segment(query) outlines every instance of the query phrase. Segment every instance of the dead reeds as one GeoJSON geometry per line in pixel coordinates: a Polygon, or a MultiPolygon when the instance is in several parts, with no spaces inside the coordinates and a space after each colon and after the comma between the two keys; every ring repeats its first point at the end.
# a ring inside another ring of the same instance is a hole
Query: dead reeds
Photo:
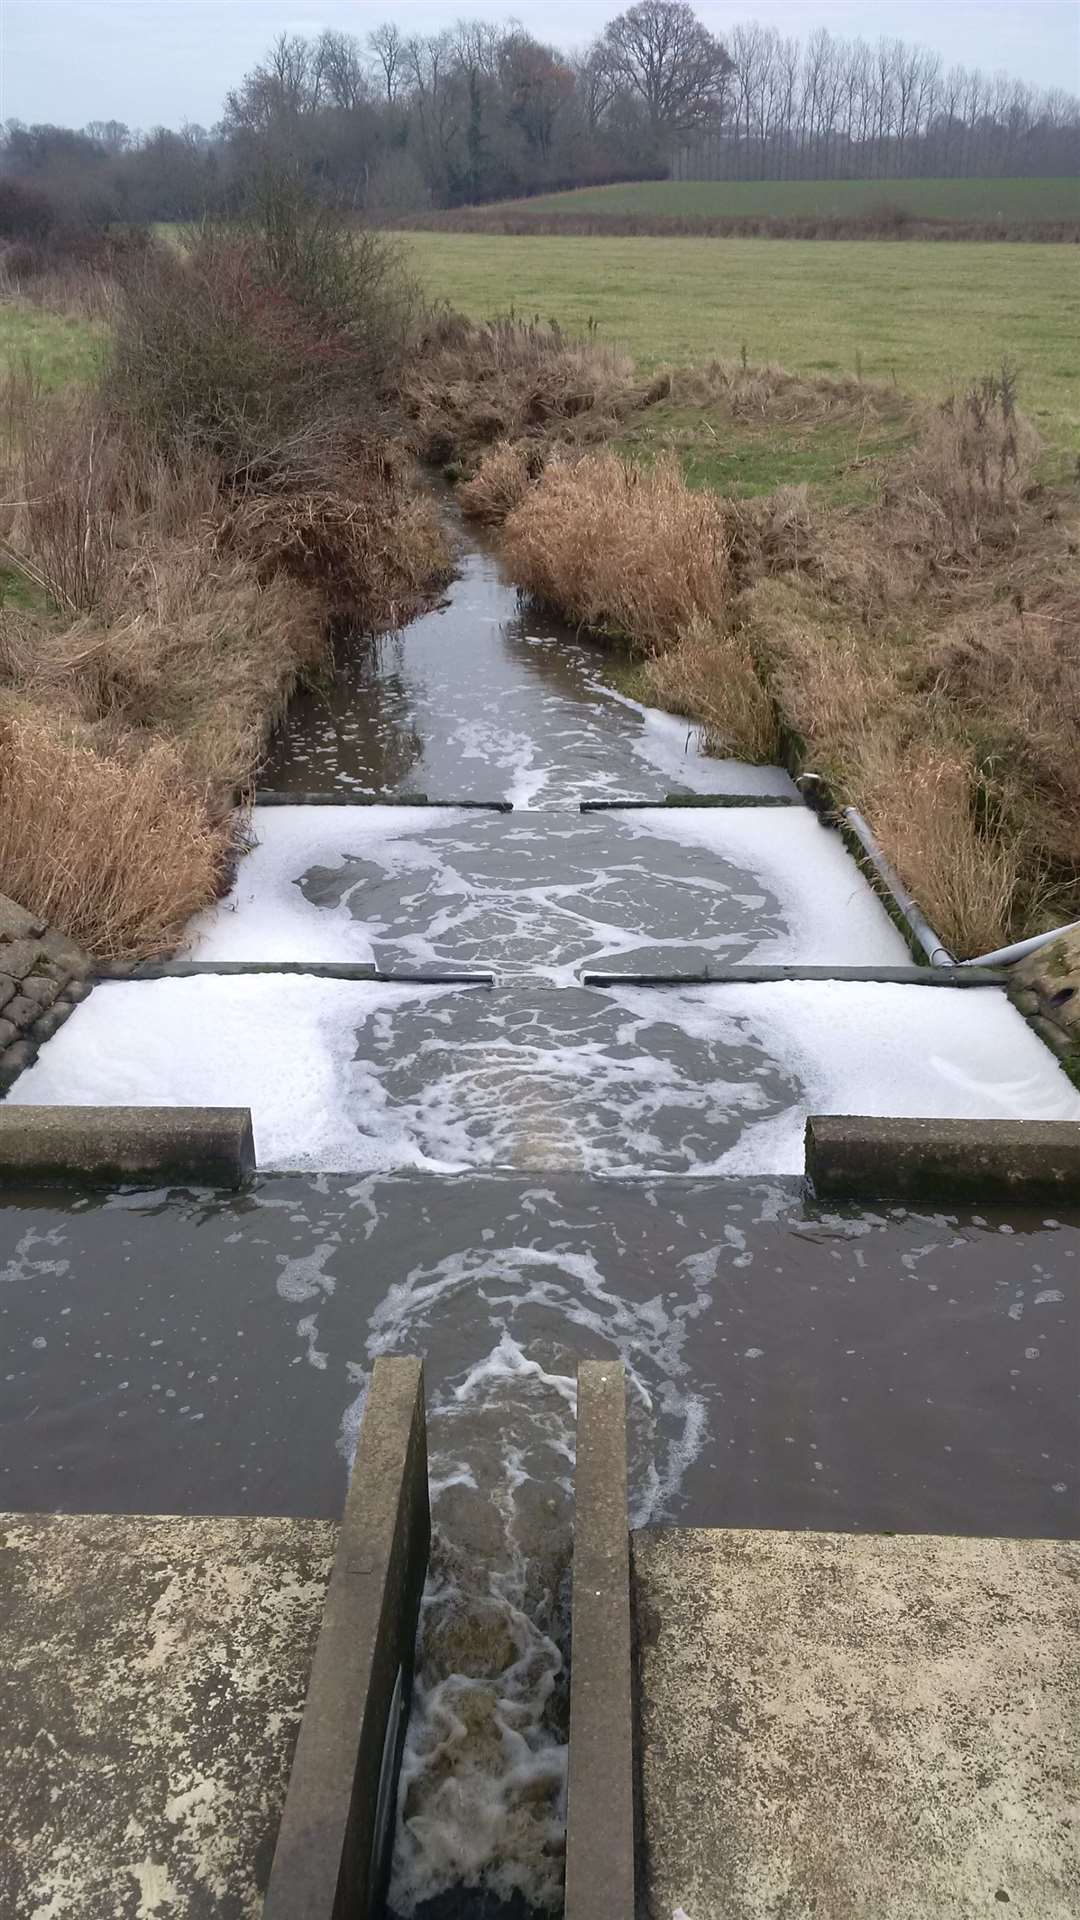
{"type": "MultiPolygon", "coordinates": [[[[716,751],[762,762],[784,755],[821,774],[838,801],[856,804],[871,820],[886,851],[952,950],[968,956],[1080,912],[1080,669],[1075,504],[1038,488],[1038,437],[1017,409],[1014,379],[1008,368],[923,416],[916,443],[883,466],[877,494],[862,506],[825,510],[802,487],[743,502],[690,491],[672,460],[639,469],[609,453],[556,454],[506,519],[503,552],[515,580],[568,618],[645,650],[645,683],[664,705],[703,723],[716,751]]],[[[828,383],[820,395],[776,369],[713,368],[699,377],[710,394],[724,387],[729,411],[785,418],[829,417],[862,404],[856,383],[828,383]]]]}
{"type": "Polygon", "coordinates": [[[299,213],[256,238],[208,232],[183,256],[148,247],[130,264],[104,382],[75,396],[43,396],[29,379],[10,381],[0,403],[4,560],[19,590],[0,612],[0,700],[3,704],[0,888],[101,956],[121,959],[160,951],[225,881],[235,840],[235,792],[249,786],[269,733],[298,679],[324,662],[331,615],[374,627],[398,623],[449,570],[449,552],[435,504],[388,439],[385,386],[411,320],[411,297],[388,247],[345,239],[299,213]]]}
{"type": "Polygon", "coordinates": [[[232,849],[232,827],[227,819],[212,820],[193,787],[179,749],[161,737],[137,754],[104,754],[80,738],[77,729],[49,717],[43,708],[0,699],[0,882],[4,890],[103,959],[143,957],[173,946],[189,916],[211,902],[222,884],[232,849]]]}
{"type": "Polygon", "coordinates": [[[648,651],[666,647],[696,619],[722,618],[727,601],[730,541],[722,505],[713,495],[688,489],[677,462],[665,457],[646,469],[605,450],[572,460],[555,458],[504,527],[504,554],[514,578],[530,593],[574,623],[630,641],[648,651]]]}

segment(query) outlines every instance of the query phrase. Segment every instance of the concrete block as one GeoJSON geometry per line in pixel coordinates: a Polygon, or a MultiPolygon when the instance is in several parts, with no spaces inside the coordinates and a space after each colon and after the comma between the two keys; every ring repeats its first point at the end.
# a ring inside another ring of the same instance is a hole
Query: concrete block
{"type": "Polygon", "coordinates": [[[810,1116],[806,1129],[806,1177],[818,1198],[893,1199],[916,1201],[1006,1200],[1066,1204],[1080,1202],[1080,1123],[991,1120],[888,1119],[851,1116],[810,1116]]]}
{"type": "Polygon", "coordinates": [[[375,1363],[275,1854],[262,1920],[364,1920],[381,1913],[392,1843],[397,1781],[411,1689],[416,1628],[431,1539],[422,1364],[412,1358],[380,1358],[375,1363]]]}
{"type": "Polygon", "coordinates": [[[0,1108],[0,1184],[39,1182],[89,1184],[179,1181],[233,1188],[241,1186],[254,1170],[255,1160],[250,1110],[246,1108],[35,1106],[6,1104],[0,1108]]]}
{"type": "Polygon", "coordinates": [[[1031,1920],[1073,1920],[1080,1911],[1080,1839],[1075,1814],[1080,1788],[1080,1544],[1057,1541],[715,1529],[655,1529],[633,1534],[645,1847],[645,1909],[651,1920],[779,1920],[966,1920],[1005,1913],[1031,1920]]]}
{"type": "Polygon", "coordinates": [[[565,1920],[631,1920],[635,1910],[635,1815],[624,1366],[616,1362],[584,1362],[579,1365],[572,1600],[571,1701],[569,1750],[565,1920]]]}
{"type": "Polygon", "coordinates": [[[124,1514],[0,1514],[0,1670],[3,1674],[3,1739],[0,1743],[0,1805],[5,1811],[0,1856],[0,1917],[22,1920],[51,1911],[60,1920],[221,1920],[256,1915],[264,1894],[337,1533],[331,1522],[288,1518],[159,1517],[124,1514]]]}

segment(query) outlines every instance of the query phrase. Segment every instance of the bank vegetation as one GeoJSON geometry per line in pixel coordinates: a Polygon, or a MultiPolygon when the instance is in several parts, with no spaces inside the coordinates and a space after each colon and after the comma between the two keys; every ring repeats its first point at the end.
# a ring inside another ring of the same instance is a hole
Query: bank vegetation
{"type": "MultiPolygon", "coordinates": [[[[107,263],[110,319],[98,377],[87,386],[46,394],[30,371],[12,373],[0,395],[0,451],[4,464],[0,533],[7,584],[0,622],[0,888],[104,958],[129,959],[169,948],[188,917],[225,887],[245,831],[235,800],[250,790],[261,752],[298,679],[321,669],[336,619],[374,628],[400,623],[448,572],[450,557],[438,514],[402,444],[396,390],[419,323],[419,299],[387,242],[346,233],[332,217],[283,191],[248,225],[201,229],[183,251],[141,238],[107,263]]],[[[64,283],[68,298],[84,267],[67,262],[64,283]]]]}
{"type": "MultiPolygon", "coordinates": [[[[796,413],[808,438],[848,414],[893,413],[897,396],[850,381],[797,379],[780,369],[720,365],[613,392],[610,359],[597,359],[597,404],[529,428],[519,407],[515,427],[469,463],[459,491],[464,509],[500,533],[509,573],[534,598],[579,626],[630,647],[643,695],[703,725],[715,752],[819,773],[837,805],[854,804],[868,815],[888,854],[948,944],[963,957],[1080,914],[1080,501],[1075,483],[1046,479],[1043,449],[1018,405],[1014,375],[1008,366],[941,404],[910,409],[910,430],[887,455],[859,459],[862,498],[832,505],[810,486],[785,486],[749,499],[689,486],[673,454],[643,459],[619,449],[626,423],[675,388],[709,406],[713,432],[778,429],[796,413]]],[[[582,347],[577,346],[572,391],[583,391],[582,347]]]]}

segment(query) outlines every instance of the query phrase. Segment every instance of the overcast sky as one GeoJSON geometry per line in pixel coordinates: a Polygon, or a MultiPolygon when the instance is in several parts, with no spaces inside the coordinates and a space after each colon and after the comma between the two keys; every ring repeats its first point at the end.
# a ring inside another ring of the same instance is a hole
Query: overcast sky
{"type": "MultiPolygon", "coordinates": [[[[620,6],[620,0],[511,0],[506,9],[460,0],[407,0],[364,6],[353,0],[234,0],[0,0],[0,117],[79,126],[92,119],[119,119],[136,128],[193,121],[208,126],[218,120],[225,90],[239,80],[281,30],[311,34],[330,26],[362,36],[383,18],[395,18],[407,32],[435,30],[464,15],[495,19],[515,17],[539,37],[568,46],[590,38],[620,6]]],[[[717,35],[737,21],[756,18],[786,34],[805,34],[819,23],[838,35],[897,35],[932,46],[948,63],[959,62],[1080,93],[1080,0],[888,0],[761,0],[758,5],[719,7],[708,0],[696,10],[717,35]]]]}

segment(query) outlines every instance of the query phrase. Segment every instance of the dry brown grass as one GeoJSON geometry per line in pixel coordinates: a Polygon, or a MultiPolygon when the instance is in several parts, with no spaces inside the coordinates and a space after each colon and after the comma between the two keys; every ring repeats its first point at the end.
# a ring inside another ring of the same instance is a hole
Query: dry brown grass
{"type": "Polygon", "coordinates": [[[237,555],[218,556],[199,538],[148,548],[133,555],[108,604],[73,623],[9,612],[0,618],[0,683],[49,713],[65,715],[95,745],[130,760],[156,738],[169,738],[207,808],[216,816],[228,807],[233,790],[249,778],[262,746],[299,676],[316,668],[326,656],[325,625],[319,598],[296,589],[283,575],[263,585],[237,555]]]}
{"type": "Polygon", "coordinates": [[[676,462],[668,457],[645,469],[606,451],[552,461],[529,496],[504,524],[504,554],[516,582],[574,623],[630,641],[648,651],[663,648],[696,619],[721,619],[728,599],[730,542],[723,506],[711,495],[690,491],[676,462]]]}
{"type": "Polygon", "coordinates": [[[482,524],[493,526],[501,525],[522,502],[533,482],[543,470],[544,460],[542,452],[523,443],[502,440],[484,453],[474,473],[459,485],[457,496],[461,508],[466,516],[482,524]]]}
{"type": "Polygon", "coordinates": [[[908,407],[891,388],[849,376],[796,374],[777,364],[714,360],[701,366],[674,369],[667,375],[664,395],[681,404],[720,405],[733,419],[747,422],[813,424],[877,416],[891,419],[908,407]]]}
{"type": "Polygon", "coordinates": [[[298,490],[266,491],[242,497],[222,520],[221,538],[249,560],[260,578],[271,580],[282,571],[320,596],[328,612],[375,629],[400,625],[409,618],[432,587],[450,576],[450,544],[433,498],[418,489],[404,462],[388,442],[374,442],[335,462],[329,473],[332,484],[298,490]]]}
{"type": "Polygon", "coordinates": [[[37,915],[63,929],[91,953],[104,958],[139,958],[173,946],[189,916],[210,902],[220,889],[232,850],[232,830],[227,822],[212,823],[191,784],[178,748],[160,738],[135,757],[104,755],[79,737],[78,732],[38,708],[4,700],[0,704],[0,887],[37,915]]]}
{"type": "MultiPolygon", "coordinates": [[[[1039,491],[1037,437],[1018,411],[1008,368],[923,417],[917,444],[884,468],[878,493],[869,504],[826,510],[800,488],[745,502],[689,493],[673,463],[636,470],[608,453],[556,457],[506,521],[503,549],[514,579],[570,618],[646,648],[645,682],[665,705],[703,722],[718,750],[761,762],[785,753],[823,776],[838,802],[858,805],[946,943],[963,957],[1080,913],[1080,601],[1076,495],[1039,491]]],[[[711,368],[700,373],[702,394],[725,387],[729,405],[788,418],[864,405],[859,383],[792,382],[778,369],[711,368]]]]}
{"type": "Polygon", "coordinates": [[[481,325],[451,312],[433,317],[402,378],[402,397],[418,451],[429,462],[473,468],[486,448],[505,440],[535,439],[583,443],[608,437],[623,414],[633,405],[638,387],[632,360],[597,341],[570,339],[555,325],[522,322],[510,316],[481,325]]]}
{"type": "Polygon", "coordinates": [[[704,723],[711,750],[726,756],[733,755],[759,763],[773,763],[782,750],[776,703],[753,656],[747,635],[741,629],[727,629],[699,616],[680,632],[673,648],[649,659],[645,668],[645,682],[663,707],[704,723]]]}
{"type": "Polygon", "coordinates": [[[435,504],[394,448],[336,419],[279,445],[262,487],[237,490],[211,447],[140,434],[95,391],[72,399],[43,396],[29,380],[12,380],[0,398],[4,558],[22,579],[22,590],[0,612],[0,697],[6,713],[0,887],[105,958],[136,957],[161,950],[224,880],[233,842],[234,794],[250,785],[267,739],[299,677],[327,660],[329,616],[340,613],[374,628],[399,623],[450,569],[449,547],[435,504]],[[161,852],[167,820],[175,822],[175,854],[161,852]],[[134,844],[143,819],[146,849],[134,844]],[[56,824],[60,804],[71,824],[56,824]]]}

